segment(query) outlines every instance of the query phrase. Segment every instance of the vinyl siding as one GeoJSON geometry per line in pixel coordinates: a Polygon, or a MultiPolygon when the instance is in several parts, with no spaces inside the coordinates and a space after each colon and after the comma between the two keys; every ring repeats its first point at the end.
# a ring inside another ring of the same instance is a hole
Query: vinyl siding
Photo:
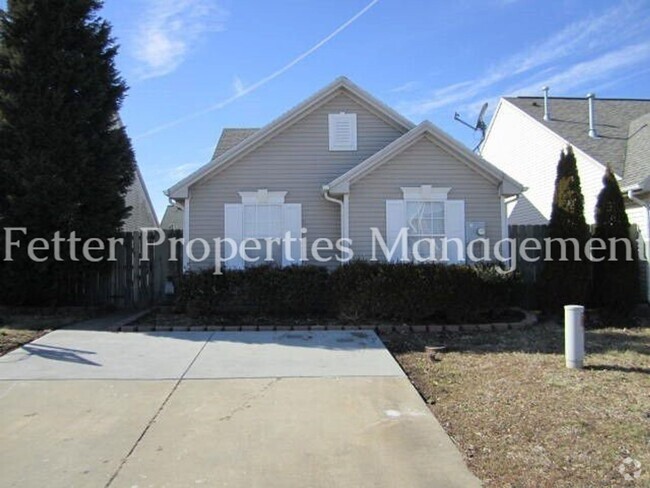
{"type": "Polygon", "coordinates": [[[400,187],[415,187],[427,184],[437,187],[451,187],[448,198],[454,200],[464,200],[466,222],[486,222],[486,237],[493,243],[501,239],[500,210],[500,199],[497,186],[462,162],[449,154],[427,138],[423,138],[352,185],[350,191],[350,233],[356,257],[369,259],[372,255],[372,246],[371,227],[377,227],[386,240],[386,200],[404,198],[400,187]]]}
{"type": "MultiPolygon", "coordinates": [[[[567,144],[559,137],[506,101],[502,101],[495,115],[481,153],[484,158],[528,188],[524,195],[525,199],[509,206],[509,224],[544,224],[550,218],[557,166],[561,152],[567,144]]],[[[576,160],[585,202],[585,217],[588,223],[594,223],[594,210],[598,194],[601,188],[604,168],[580,151],[575,149],[576,160]]]]}
{"type": "MultiPolygon", "coordinates": [[[[313,240],[323,237],[335,240],[340,239],[340,207],[336,204],[325,200],[321,194],[322,185],[326,184],[373,154],[403,134],[403,130],[397,129],[366,108],[346,93],[339,92],[336,96],[231,165],[213,176],[205,178],[190,188],[190,238],[216,239],[224,236],[224,203],[240,203],[238,192],[265,188],[271,191],[287,191],[286,203],[302,203],[302,225],[307,228],[307,240],[310,247],[313,240]],[[357,113],[357,131],[358,143],[356,151],[329,152],[328,114],[343,111],[357,113]]],[[[210,267],[214,258],[211,254],[209,261],[194,267],[210,267]]]]}

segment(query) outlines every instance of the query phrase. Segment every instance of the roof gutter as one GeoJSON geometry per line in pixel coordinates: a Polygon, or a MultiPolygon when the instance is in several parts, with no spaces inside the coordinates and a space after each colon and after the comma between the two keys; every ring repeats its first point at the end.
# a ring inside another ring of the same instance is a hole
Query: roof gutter
{"type": "Polygon", "coordinates": [[[640,199],[634,195],[635,191],[642,191],[641,187],[637,184],[627,190],[627,196],[629,200],[635,203],[648,209],[650,208],[650,203],[646,202],[645,201],[640,199]]]}

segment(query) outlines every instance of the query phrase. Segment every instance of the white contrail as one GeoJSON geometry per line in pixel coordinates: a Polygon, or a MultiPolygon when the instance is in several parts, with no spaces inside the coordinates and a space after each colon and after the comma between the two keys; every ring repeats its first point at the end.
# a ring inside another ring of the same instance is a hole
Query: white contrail
{"type": "Polygon", "coordinates": [[[213,111],[218,110],[230,104],[240,98],[260,88],[284,73],[308,57],[330,41],[362,16],[376,4],[380,1],[378,0],[372,0],[369,4],[323,39],[281,68],[251,85],[238,92],[234,95],[220,102],[201,110],[154,128],[133,138],[140,139],[145,138],[213,111]]]}

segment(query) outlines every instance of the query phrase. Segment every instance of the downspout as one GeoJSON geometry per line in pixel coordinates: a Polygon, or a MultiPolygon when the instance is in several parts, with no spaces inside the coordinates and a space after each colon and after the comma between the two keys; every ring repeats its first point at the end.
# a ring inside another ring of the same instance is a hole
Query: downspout
{"type": "Polygon", "coordinates": [[[190,200],[189,195],[184,201],[182,206],[183,210],[183,271],[186,272],[190,270],[190,262],[187,243],[189,242],[190,238],[190,200]]]}
{"type": "MultiPolygon", "coordinates": [[[[502,255],[508,260],[512,260],[512,249],[510,248],[508,218],[508,205],[516,201],[521,197],[521,192],[508,198],[504,196],[500,196],[501,203],[502,235],[502,255]]],[[[499,193],[501,193],[503,182],[499,186],[499,193]]],[[[529,188],[523,187],[522,193],[529,188]]]]}
{"type": "Polygon", "coordinates": [[[343,195],[343,201],[332,197],[329,193],[330,189],[328,185],[324,185],[322,188],[322,195],[326,200],[340,205],[340,230],[341,238],[347,239],[349,236],[348,220],[349,210],[349,204],[348,195],[346,194],[343,195]]]}

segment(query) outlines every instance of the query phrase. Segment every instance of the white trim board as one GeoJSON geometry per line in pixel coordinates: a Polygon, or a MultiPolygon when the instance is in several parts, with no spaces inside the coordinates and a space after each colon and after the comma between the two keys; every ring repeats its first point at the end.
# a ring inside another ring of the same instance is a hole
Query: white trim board
{"type": "Polygon", "coordinates": [[[271,138],[279,132],[292,125],[342,92],[349,94],[354,99],[399,130],[406,132],[414,127],[413,123],[355,84],[345,77],[340,77],[295,107],[279,117],[243,141],[208,163],[167,190],[166,194],[171,198],[182,199],[189,197],[189,187],[203,178],[229,166],[242,156],[248,153],[271,138]]]}
{"type": "Polygon", "coordinates": [[[443,132],[429,121],[425,121],[344,174],[338,177],[327,185],[331,193],[340,194],[348,193],[351,185],[385,163],[389,161],[421,139],[425,137],[445,151],[449,153],[478,173],[495,183],[501,183],[502,194],[507,196],[521,193],[525,190],[522,185],[487,161],[472,152],[460,143],[443,132]]]}

